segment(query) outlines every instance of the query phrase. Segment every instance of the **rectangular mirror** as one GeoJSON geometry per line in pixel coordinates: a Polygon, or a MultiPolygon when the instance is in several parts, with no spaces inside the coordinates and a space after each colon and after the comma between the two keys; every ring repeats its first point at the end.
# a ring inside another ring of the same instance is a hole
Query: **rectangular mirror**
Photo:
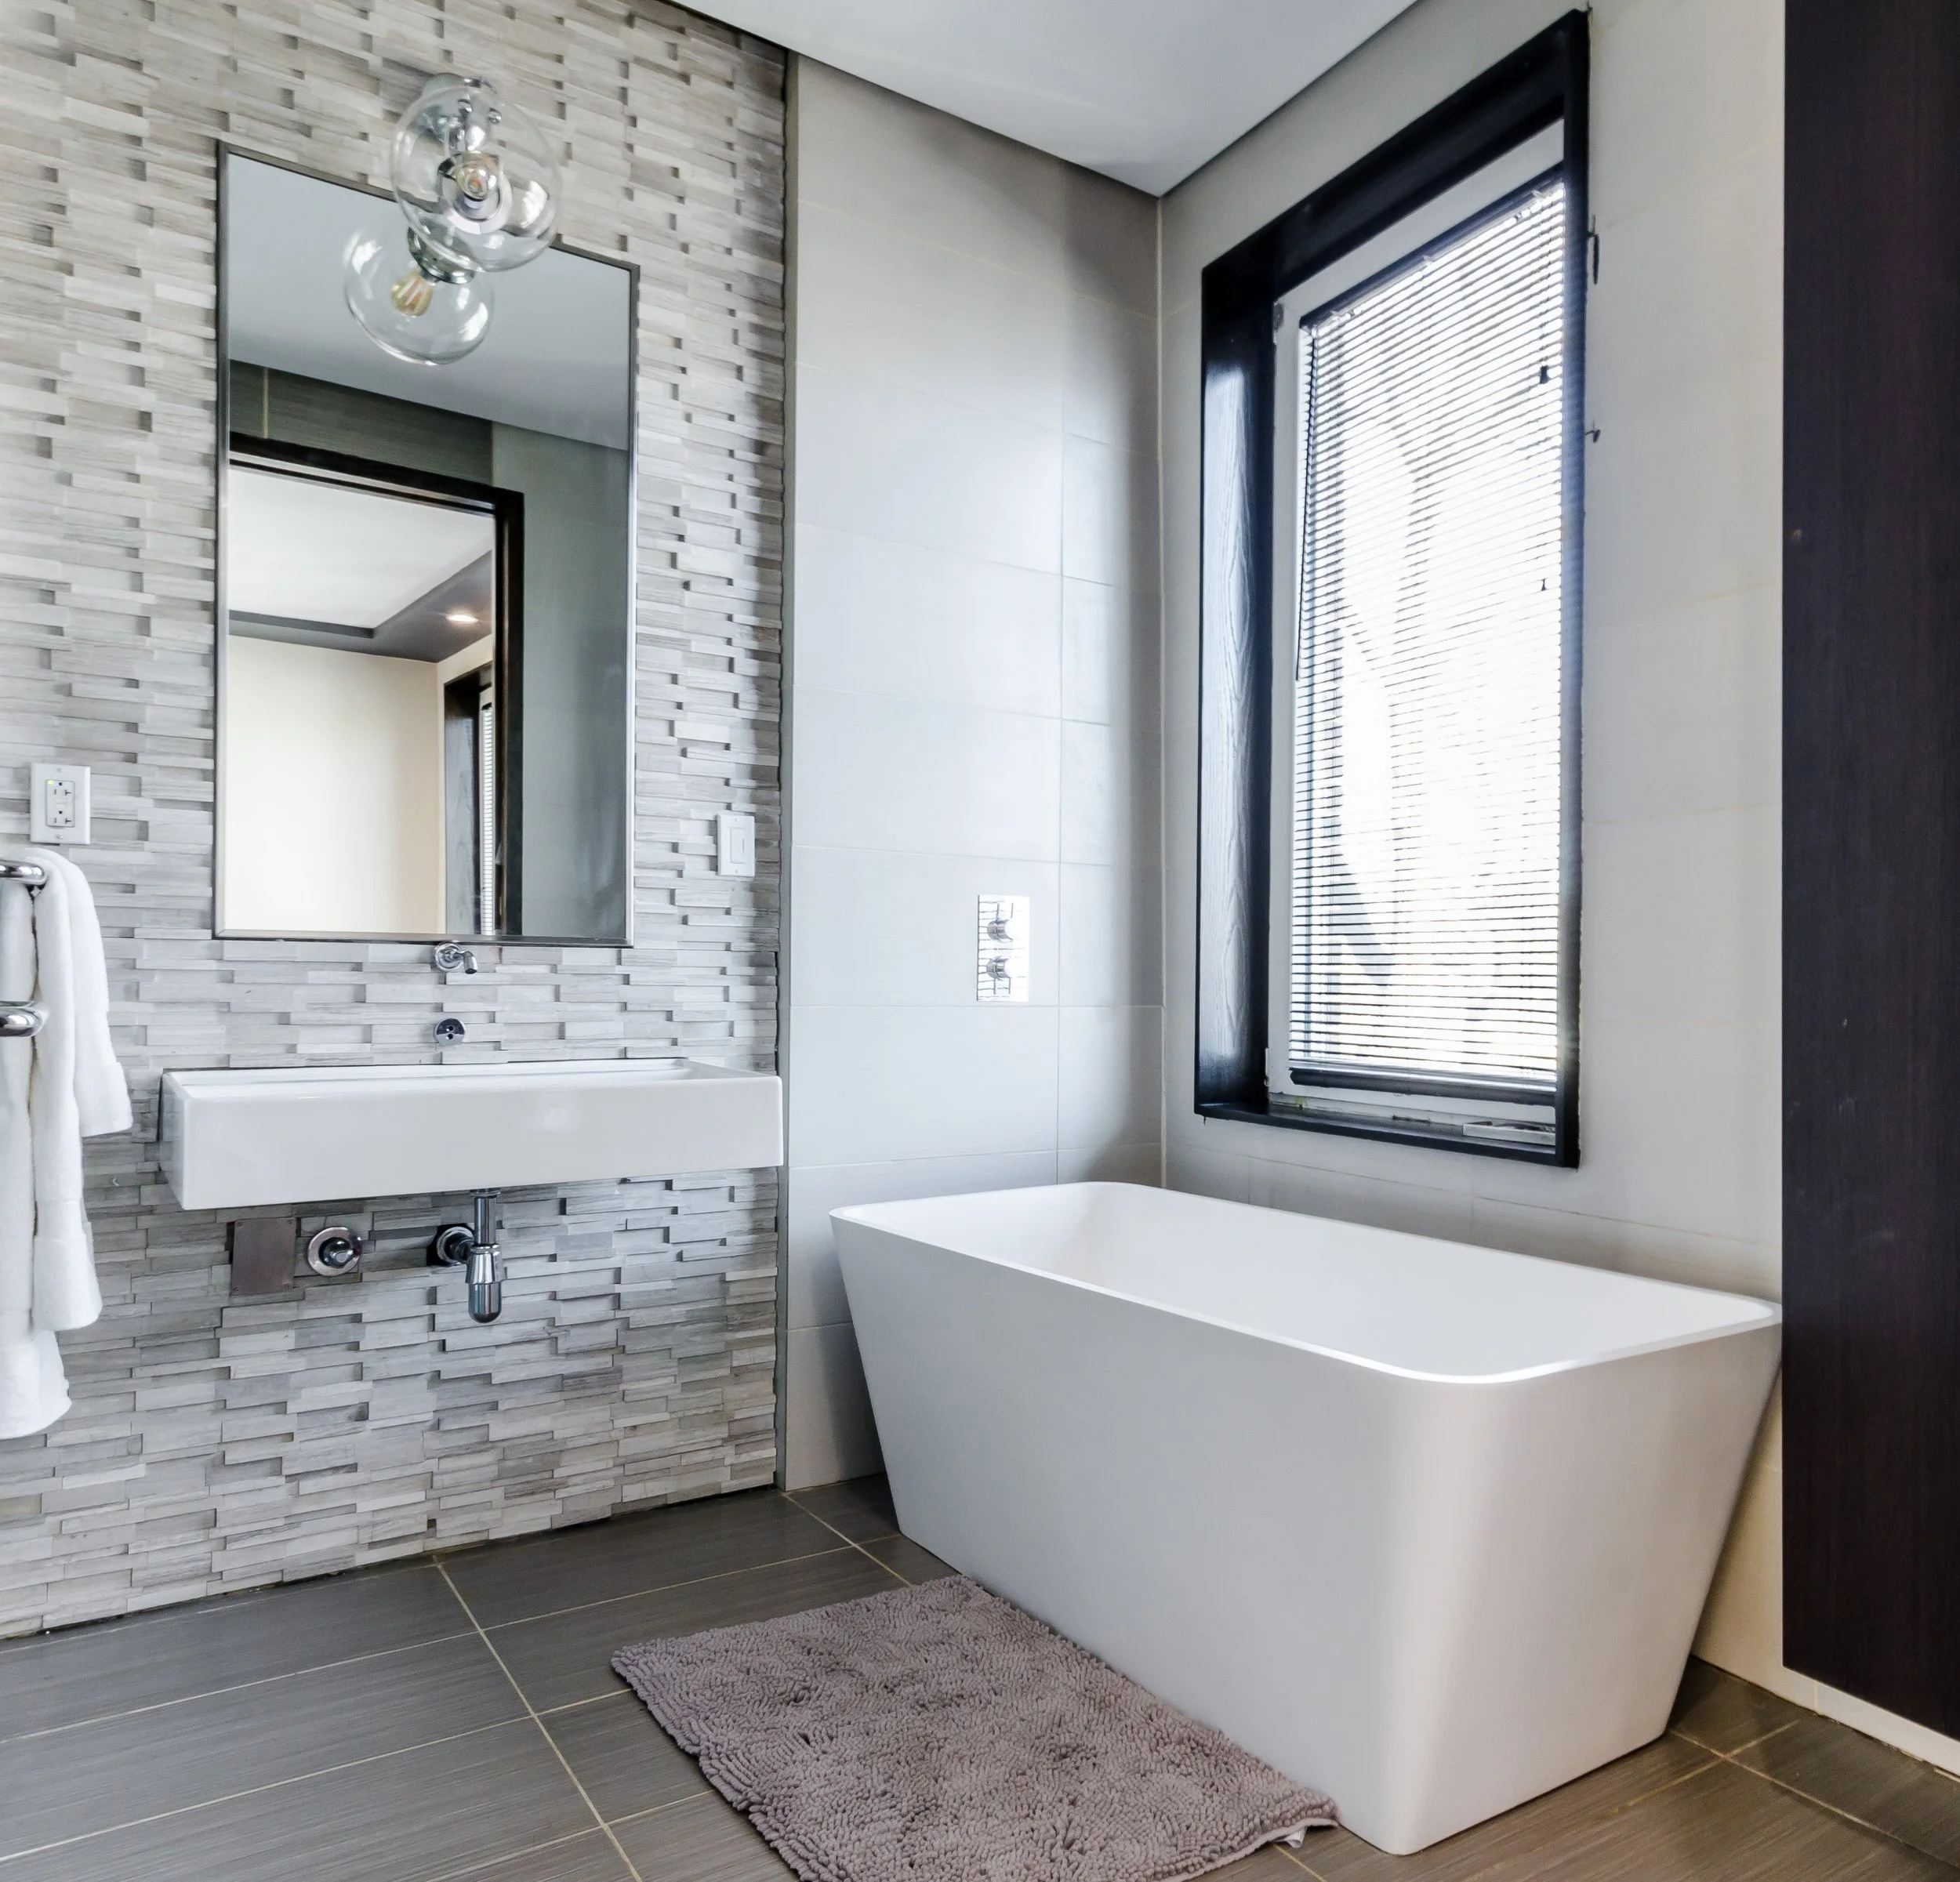
{"type": "Polygon", "coordinates": [[[342,264],[350,243],[400,221],[393,199],[228,151],[221,169],[218,931],[274,938],[486,938],[625,945],[630,941],[631,707],[635,270],[559,248],[493,279],[494,314],[481,346],[452,364],[413,364],[381,351],[347,310],[342,264]]]}

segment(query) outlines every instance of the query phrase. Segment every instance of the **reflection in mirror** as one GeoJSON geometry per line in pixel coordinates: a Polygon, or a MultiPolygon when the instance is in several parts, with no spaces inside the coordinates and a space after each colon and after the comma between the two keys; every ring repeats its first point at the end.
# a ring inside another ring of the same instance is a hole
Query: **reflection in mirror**
{"type": "Polygon", "coordinates": [[[417,491],[234,451],[228,489],[227,727],[227,840],[233,853],[260,858],[258,867],[227,877],[227,925],[256,930],[494,933],[500,930],[495,837],[494,655],[499,630],[497,577],[499,507],[507,535],[521,518],[487,485],[474,497],[417,491]]]}
{"type": "Polygon", "coordinates": [[[347,245],[397,212],[392,201],[230,153],[225,164],[223,307],[228,435],[221,528],[220,931],[234,934],[423,937],[444,934],[624,943],[630,937],[632,273],[557,248],[500,281],[498,320],[481,349],[459,364],[437,368],[397,361],[372,346],[346,308],[339,274],[347,245]]]}

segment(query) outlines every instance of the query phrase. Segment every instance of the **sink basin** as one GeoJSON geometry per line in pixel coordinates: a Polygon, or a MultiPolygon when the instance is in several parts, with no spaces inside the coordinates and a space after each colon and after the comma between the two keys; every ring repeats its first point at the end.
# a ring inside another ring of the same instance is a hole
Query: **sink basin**
{"type": "Polygon", "coordinates": [[[782,1159],[781,1080],[676,1058],[476,1065],[172,1072],[162,1079],[162,1163],[171,1189],[184,1208],[213,1209],[771,1167],[782,1159]]]}

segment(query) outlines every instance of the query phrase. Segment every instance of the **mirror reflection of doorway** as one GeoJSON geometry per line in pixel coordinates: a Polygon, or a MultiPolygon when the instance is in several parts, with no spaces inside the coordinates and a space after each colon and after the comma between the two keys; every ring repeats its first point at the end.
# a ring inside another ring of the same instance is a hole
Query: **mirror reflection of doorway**
{"type": "Polygon", "coordinates": [[[498,932],[500,912],[496,676],[499,638],[516,627],[499,617],[520,497],[444,478],[405,484],[400,470],[321,451],[262,448],[234,452],[227,495],[227,843],[220,925],[235,932],[327,933],[353,924],[376,934],[498,932]]]}

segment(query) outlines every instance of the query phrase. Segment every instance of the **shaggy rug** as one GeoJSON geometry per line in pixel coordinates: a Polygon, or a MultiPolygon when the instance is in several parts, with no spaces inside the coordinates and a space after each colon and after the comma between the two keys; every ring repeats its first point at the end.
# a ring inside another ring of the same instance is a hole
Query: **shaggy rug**
{"type": "Polygon", "coordinates": [[[964,1577],[953,1577],[775,1619],[622,1648],[612,1659],[659,1722],[806,1882],[1185,1882],[1272,1841],[1335,1822],[1334,1805],[1145,1692],[1086,1652],[964,1577]]]}

